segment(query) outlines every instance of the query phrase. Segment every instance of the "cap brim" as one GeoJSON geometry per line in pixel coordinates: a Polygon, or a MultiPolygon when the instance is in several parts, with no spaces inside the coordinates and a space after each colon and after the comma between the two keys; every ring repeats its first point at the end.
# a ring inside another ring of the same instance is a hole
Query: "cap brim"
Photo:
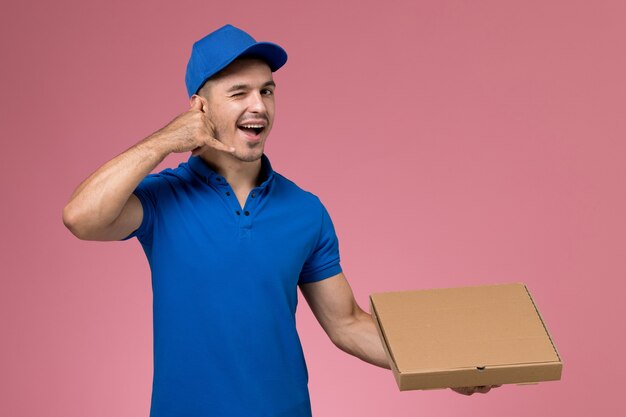
{"type": "Polygon", "coordinates": [[[233,60],[237,58],[251,56],[259,58],[265,61],[269,65],[272,72],[276,71],[285,64],[288,58],[286,51],[277,44],[269,42],[259,42],[247,48],[235,57],[233,60]]]}

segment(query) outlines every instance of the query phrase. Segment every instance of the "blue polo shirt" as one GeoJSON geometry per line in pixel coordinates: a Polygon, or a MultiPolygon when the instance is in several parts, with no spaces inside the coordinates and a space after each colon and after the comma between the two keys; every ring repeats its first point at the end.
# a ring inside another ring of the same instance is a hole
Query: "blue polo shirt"
{"type": "Polygon", "coordinates": [[[143,206],[143,220],[139,228],[123,240],[136,236],[145,251],[152,273],[154,341],[154,368],[150,417],[311,417],[307,370],[295,322],[298,284],[318,281],[340,273],[338,242],[330,217],[318,198],[272,170],[269,159],[262,155],[262,184],[251,191],[243,208],[239,203],[230,185],[199,157],[192,156],[176,168],[148,175],[134,191],[143,206]]]}

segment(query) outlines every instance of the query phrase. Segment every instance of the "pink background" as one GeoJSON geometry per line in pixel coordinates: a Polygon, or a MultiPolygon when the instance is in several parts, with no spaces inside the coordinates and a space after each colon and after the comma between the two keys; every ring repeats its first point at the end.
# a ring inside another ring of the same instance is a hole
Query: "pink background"
{"type": "MultiPolygon", "coordinates": [[[[4,3],[0,18],[1,44],[2,229],[0,312],[0,416],[127,417],[148,416],[152,373],[151,291],[148,264],[137,241],[106,243],[77,241],[61,223],[61,211],[76,185],[97,167],[188,109],[183,76],[192,42],[227,22],[248,29],[257,39],[281,43],[291,55],[286,66],[276,74],[278,119],[266,151],[277,170],[319,196],[332,215],[340,240],[342,264],[360,304],[365,308],[371,292],[525,281],[533,293],[565,362],[562,380],[531,386],[505,386],[487,395],[464,397],[447,390],[399,392],[389,371],[370,366],[336,349],[322,332],[302,298],[297,318],[309,369],[314,416],[440,416],[617,415],[623,404],[626,253],[626,116],[626,8],[623,1],[315,1],[241,1],[235,2],[185,1],[38,1],[4,3]]],[[[169,157],[161,167],[174,166],[188,156],[169,157]]]]}

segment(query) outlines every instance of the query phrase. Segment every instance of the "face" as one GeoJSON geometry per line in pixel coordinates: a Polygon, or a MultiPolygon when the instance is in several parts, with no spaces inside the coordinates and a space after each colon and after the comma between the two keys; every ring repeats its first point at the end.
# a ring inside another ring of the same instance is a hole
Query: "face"
{"type": "Polygon", "coordinates": [[[274,94],[275,86],[270,68],[264,61],[251,58],[242,58],[236,60],[218,74],[207,81],[197,94],[205,98],[208,104],[208,116],[215,128],[215,138],[227,145],[235,148],[234,157],[240,161],[251,162],[258,160],[262,156],[265,142],[272,128],[274,117],[274,94]]]}

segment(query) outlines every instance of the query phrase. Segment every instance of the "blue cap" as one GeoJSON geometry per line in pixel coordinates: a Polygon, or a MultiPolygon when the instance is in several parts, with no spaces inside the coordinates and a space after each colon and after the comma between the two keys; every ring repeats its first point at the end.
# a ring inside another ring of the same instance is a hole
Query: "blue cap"
{"type": "Polygon", "coordinates": [[[190,97],[197,92],[207,79],[226,67],[238,57],[251,56],[264,60],[269,66],[272,72],[277,70],[284,65],[287,60],[287,53],[283,48],[276,44],[268,42],[257,42],[254,38],[244,31],[231,25],[227,24],[194,43],[187,67],[185,79],[187,90],[190,97]]]}

